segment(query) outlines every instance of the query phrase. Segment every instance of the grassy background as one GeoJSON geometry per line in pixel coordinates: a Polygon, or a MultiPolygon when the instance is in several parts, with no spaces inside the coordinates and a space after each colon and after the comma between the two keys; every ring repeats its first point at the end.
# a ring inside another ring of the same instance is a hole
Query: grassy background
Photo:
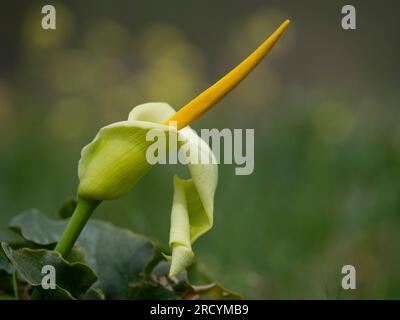
{"type": "MultiPolygon", "coordinates": [[[[221,165],[215,212],[215,227],[195,244],[195,251],[212,276],[251,298],[400,298],[399,252],[400,236],[400,131],[399,120],[398,6],[395,1],[352,1],[357,10],[357,31],[343,31],[340,26],[342,1],[221,1],[119,1],[117,5],[109,1],[52,1],[57,10],[57,31],[45,31],[40,27],[42,2],[9,1],[0,5],[0,229],[4,229],[12,216],[28,208],[36,207],[53,217],[63,199],[74,194],[77,184],[77,164],[81,148],[91,140],[101,126],[124,119],[133,106],[147,101],[166,101],[177,109],[218,78],[248,54],[288,16],[292,21],[291,27],[264,63],[232,94],[195,124],[194,128],[255,128],[255,170],[252,176],[235,176],[233,165],[221,165]],[[341,267],[351,263],[357,268],[357,291],[340,292],[341,267]]],[[[158,167],[142,180],[128,196],[102,205],[95,216],[167,242],[172,194],[172,176],[177,170],[185,176],[184,168],[158,167]]]]}

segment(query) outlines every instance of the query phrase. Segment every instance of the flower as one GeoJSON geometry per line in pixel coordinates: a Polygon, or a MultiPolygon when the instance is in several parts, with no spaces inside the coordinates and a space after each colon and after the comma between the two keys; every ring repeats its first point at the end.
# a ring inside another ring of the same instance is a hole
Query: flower
{"type": "Polygon", "coordinates": [[[78,189],[79,202],[77,208],[55,250],[66,256],[69,252],[90,215],[101,201],[118,198],[128,193],[135,185],[153,166],[146,159],[147,150],[152,143],[146,137],[150,130],[158,130],[168,136],[176,133],[179,141],[189,145],[190,153],[185,155],[192,178],[187,180],[182,179],[177,176],[174,177],[174,192],[171,216],[170,237],[169,243],[172,250],[171,263],[170,276],[176,275],[188,266],[194,255],[192,248],[193,243],[213,226],[213,213],[214,195],[218,178],[218,171],[214,155],[209,147],[188,125],[194,121],[219,101],[239,84],[258,64],[272,48],[289,24],[287,19],[267,40],[239,65],[221,79],[182,108],[177,112],[166,103],[148,103],[137,106],[130,112],[128,120],[114,123],[102,128],[91,143],[83,148],[78,170],[80,183],[78,189]],[[195,149],[202,155],[201,159],[212,159],[206,163],[198,163],[198,153],[191,153],[195,149]],[[169,122],[176,122],[176,127],[169,126],[169,122]]]}
{"type": "MultiPolygon", "coordinates": [[[[79,168],[79,181],[78,196],[85,199],[98,200],[113,199],[123,196],[132,189],[138,180],[152,168],[146,158],[146,152],[151,142],[146,140],[147,133],[151,130],[161,130],[167,135],[174,131],[174,127],[161,124],[175,114],[174,109],[165,103],[147,103],[135,107],[131,112],[127,121],[118,122],[102,128],[92,142],[83,148],[79,168]]],[[[192,150],[196,150],[215,160],[205,164],[199,163],[193,153],[186,154],[188,165],[192,178],[188,180],[182,179],[177,176],[174,177],[174,193],[171,217],[170,238],[170,245],[172,252],[170,275],[175,275],[184,269],[190,262],[194,255],[191,246],[194,241],[212,227],[213,221],[213,209],[214,195],[218,178],[218,172],[215,159],[209,146],[189,126],[176,132],[179,136],[179,141],[183,141],[189,144],[192,150]]]]}

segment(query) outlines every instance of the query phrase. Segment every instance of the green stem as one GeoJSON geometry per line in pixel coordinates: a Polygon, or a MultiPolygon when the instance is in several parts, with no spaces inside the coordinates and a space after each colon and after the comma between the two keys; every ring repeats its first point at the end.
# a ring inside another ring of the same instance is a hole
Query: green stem
{"type": "MultiPolygon", "coordinates": [[[[91,215],[100,203],[100,201],[79,198],[77,206],[63,234],[57,244],[54,250],[55,251],[61,254],[64,258],[67,257],[91,215]]],[[[41,298],[40,292],[36,289],[34,289],[31,296],[31,300],[37,300],[41,298]]]]}
{"type": "Polygon", "coordinates": [[[100,203],[100,201],[79,198],[77,206],[64,232],[56,246],[54,250],[59,253],[64,257],[68,256],[69,253],[74,245],[80,234],[87,222],[93,212],[100,203]]]}

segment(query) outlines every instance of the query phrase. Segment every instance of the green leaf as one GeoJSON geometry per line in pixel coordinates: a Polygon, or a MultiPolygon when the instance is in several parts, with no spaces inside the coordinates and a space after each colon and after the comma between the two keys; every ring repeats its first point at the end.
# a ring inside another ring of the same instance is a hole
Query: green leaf
{"type": "Polygon", "coordinates": [[[208,285],[196,286],[192,286],[193,289],[196,294],[199,295],[200,299],[205,300],[238,300],[242,299],[240,295],[237,293],[226,289],[217,282],[214,282],[208,285]]]}
{"type": "MultiPolygon", "coordinates": [[[[93,287],[99,288],[103,291],[107,299],[127,299],[130,294],[130,283],[140,282],[144,276],[144,272],[148,263],[154,258],[155,247],[148,239],[142,236],[114,226],[108,223],[94,220],[90,220],[79,237],[76,248],[83,251],[84,258],[86,262],[96,273],[98,280],[93,287]]],[[[28,211],[14,218],[11,223],[11,228],[21,234],[23,238],[41,245],[45,245],[54,244],[60,237],[68,221],[54,221],[40,214],[36,211],[28,211]]]]}
{"type": "Polygon", "coordinates": [[[241,295],[236,292],[227,289],[218,282],[214,280],[207,274],[204,266],[197,261],[191,265],[187,271],[187,280],[191,285],[194,291],[199,295],[200,299],[209,300],[237,300],[242,299],[241,295]]]}
{"type": "Polygon", "coordinates": [[[5,253],[14,267],[18,272],[27,282],[33,286],[40,286],[43,278],[42,269],[44,265],[50,265],[54,267],[56,271],[56,279],[57,289],[53,290],[45,290],[41,289],[41,293],[43,297],[53,299],[60,299],[77,298],[85,293],[97,279],[95,273],[87,266],[81,263],[71,263],[62,258],[58,253],[44,249],[35,249],[25,248],[17,250],[13,250],[8,244],[3,242],[2,246],[5,253]]]}
{"type": "Polygon", "coordinates": [[[3,254],[4,253],[0,252],[0,272],[3,271],[8,274],[11,275],[12,271],[12,266],[7,259],[3,254]]]}
{"type": "Polygon", "coordinates": [[[73,297],[71,293],[67,290],[57,285],[55,290],[43,290],[42,288],[38,287],[38,289],[40,293],[40,299],[45,300],[75,300],[78,298],[73,297]]]}
{"type": "Polygon", "coordinates": [[[46,245],[55,244],[58,240],[62,233],[66,225],[66,221],[54,221],[47,218],[43,215],[36,209],[34,209],[24,212],[17,216],[12,219],[9,225],[10,229],[20,234],[24,239],[35,243],[39,245],[46,245]]]}
{"type": "MultiPolygon", "coordinates": [[[[17,246],[15,247],[27,246],[28,244],[27,242],[18,235],[8,230],[4,232],[2,231],[0,231],[0,242],[6,242],[10,244],[14,247],[17,246]]],[[[0,251],[1,253],[1,249],[0,251]]]]}
{"type": "Polygon", "coordinates": [[[105,300],[105,296],[102,290],[98,288],[93,288],[93,287],[89,289],[82,298],[84,300],[105,300]]]}
{"type": "Polygon", "coordinates": [[[75,198],[70,198],[65,201],[64,202],[59,209],[58,214],[62,219],[70,218],[72,215],[77,205],[77,202],[75,198]]]}
{"type": "Polygon", "coordinates": [[[107,299],[124,299],[128,298],[129,288],[129,283],[141,281],[144,276],[144,270],[153,257],[155,249],[152,243],[144,237],[116,227],[104,222],[96,221],[93,220],[88,223],[77,244],[84,249],[88,265],[94,269],[99,278],[95,286],[103,290],[107,299]]]}
{"type": "MultiPolygon", "coordinates": [[[[175,277],[168,277],[169,262],[163,261],[158,264],[153,271],[153,275],[156,282],[163,283],[167,282],[171,289],[182,299],[193,299],[216,300],[237,300],[242,298],[238,293],[225,289],[220,283],[214,281],[207,284],[200,285],[194,285],[189,279],[188,272],[184,271],[175,277]]],[[[202,275],[201,280],[210,279],[206,276],[202,275]]],[[[200,274],[199,268],[195,271],[200,274]]]]}
{"type": "MultiPolygon", "coordinates": [[[[208,277],[198,263],[194,263],[185,271],[174,277],[169,277],[170,262],[162,261],[161,250],[146,238],[104,222],[94,220],[90,220],[80,236],[75,247],[67,260],[72,261],[84,262],[96,272],[98,279],[88,292],[78,298],[92,300],[105,298],[110,299],[240,299],[239,295],[226,289],[208,277]]],[[[54,221],[34,211],[28,211],[12,220],[12,229],[20,233],[24,239],[38,244],[47,246],[55,243],[59,238],[66,225],[67,221],[54,221]]],[[[69,298],[62,290],[56,293],[65,298],[69,298]]]]}
{"type": "MultiPolygon", "coordinates": [[[[13,296],[13,291],[12,276],[8,274],[4,273],[0,273],[0,296],[4,295],[8,295],[13,296]]],[[[3,251],[1,250],[0,250],[1,253],[3,251]]]]}
{"type": "Polygon", "coordinates": [[[149,281],[145,281],[133,284],[131,284],[130,288],[129,297],[130,299],[141,300],[173,300],[181,298],[177,294],[171,289],[156,281],[151,280],[149,281]]]}

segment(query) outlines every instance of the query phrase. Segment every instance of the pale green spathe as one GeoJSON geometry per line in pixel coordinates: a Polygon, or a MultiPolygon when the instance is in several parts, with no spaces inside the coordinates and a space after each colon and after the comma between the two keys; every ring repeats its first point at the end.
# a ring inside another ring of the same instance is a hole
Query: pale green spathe
{"type": "MultiPolygon", "coordinates": [[[[146,136],[149,130],[160,130],[165,133],[168,141],[168,134],[175,129],[162,124],[175,113],[174,109],[165,103],[147,103],[133,108],[127,121],[118,122],[102,128],[92,142],[83,148],[78,170],[80,182],[78,193],[81,198],[100,200],[105,200],[118,198],[129,192],[141,177],[145,175],[152,167],[146,160],[146,150],[154,141],[146,141],[146,136]]],[[[192,179],[186,180],[174,176],[174,195],[171,216],[170,239],[169,243],[172,250],[170,275],[176,275],[187,267],[194,255],[191,246],[196,239],[210,229],[213,223],[213,200],[218,178],[218,171],[214,156],[208,145],[191,128],[187,127],[177,131],[181,145],[187,142],[190,147],[191,152],[185,155],[192,179]],[[200,164],[197,159],[211,159],[210,163],[200,164]]]]}

